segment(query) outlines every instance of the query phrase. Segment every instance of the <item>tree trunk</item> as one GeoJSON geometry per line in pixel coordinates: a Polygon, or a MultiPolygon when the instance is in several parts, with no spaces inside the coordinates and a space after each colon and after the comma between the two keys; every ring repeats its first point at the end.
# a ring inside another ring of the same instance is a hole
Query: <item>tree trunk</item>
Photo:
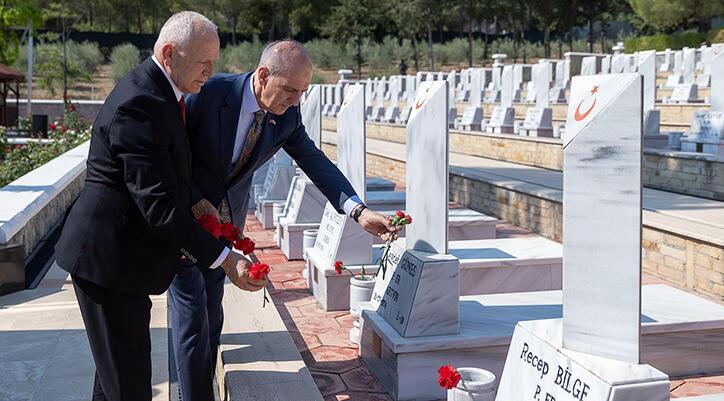
{"type": "Polygon", "coordinates": [[[434,72],[434,60],[433,43],[432,28],[428,26],[428,49],[430,64],[430,70],[434,72]]]}
{"type": "Polygon", "coordinates": [[[486,61],[488,60],[489,44],[489,38],[488,25],[487,21],[484,21],[485,30],[484,31],[484,46],[483,55],[482,66],[484,66],[486,61]]]}
{"type": "Polygon", "coordinates": [[[232,43],[233,45],[237,45],[237,31],[238,15],[234,14],[231,19],[232,21],[232,43]]]}
{"type": "Polygon", "coordinates": [[[546,24],[544,30],[544,36],[543,40],[544,50],[544,54],[547,59],[551,58],[550,34],[550,26],[546,24]]]}
{"type": "Polygon", "coordinates": [[[594,52],[594,31],[593,33],[594,26],[594,22],[592,17],[588,17],[588,36],[589,52],[592,53],[594,52]]]}
{"type": "Polygon", "coordinates": [[[139,34],[142,33],[142,27],[141,12],[142,8],[139,0],[136,3],[136,15],[137,29],[139,34]]]}
{"type": "Polygon", "coordinates": [[[417,39],[416,35],[413,35],[412,40],[413,53],[414,59],[415,69],[416,73],[420,71],[419,64],[419,58],[417,46],[417,39]]]}
{"type": "Polygon", "coordinates": [[[272,12],[272,14],[271,23],[268,34],[268,41],[270,42],[274,40],[275,31],[276,19],[276,11],[273,7],[272,12]]]}
{"type": "Polygon", "coordinates": [[[356,54],[357,62],[357,76],[358,80],[362,80],[361,68],[362,70],[362,40],[359,36],[357,39],[357,56],[356,54]]]}
{"type": "Polygon", "coordinates": [[[472,68],[473,64],[473,40],[472,36],[473,24],[473,19],[469,12],[468,18],[469,16],[468,33],[468,57],[469,67],[472,68]]]}

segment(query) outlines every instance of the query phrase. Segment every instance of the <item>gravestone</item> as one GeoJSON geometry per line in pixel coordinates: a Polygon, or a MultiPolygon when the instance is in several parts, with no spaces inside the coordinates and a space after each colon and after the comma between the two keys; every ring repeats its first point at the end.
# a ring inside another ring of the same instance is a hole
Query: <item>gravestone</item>
{"type": "Polygon", "coordinates": [[[485,130],[493,133],[501,133],[512,134],[514,130],[515,111],[512,106],[513,102],[513,67],[509,65],[504,67],[501,79],[502,90],[501,91],[501,106],[495,107],[492,112],[490,120],[485,130]]]}
{"type": "Polygon", "coordinates": [[[671,50],[670,48],[666,48],[664,52],[663,59],[663,61],[659,69],[659,72],[668,72],[671,68],[671,50]]]}
{"type": "Polygon", "coordinates": [[[549,96],[547,77],[550,76],[550,62],[543,62],[533,66],[533,78],[535,83],[536,101],[536,107],[531,107],[527,109],[525,119],[519,131],[520,136],[539,137],[553,137],[552,114],[552,110],[549,106],[548,94],[549,96]]]}
{"type": "Polygon", "coordinates": [[[624,66],[624,55],[622,54],[615,54],[612,56],[611,63],[611,71],[609,71],[613,74],[618,74],[623,72],[624,66]]]}
{"type": "Polygon", "coordinates": [[[711,79],[710,102],[710,110],[724,112],[724,46],[717,46],[713,48],[711,79]]]}
{"type": "Polygon", "coordinates": [[[485,86],[485,77],[484,70],[476,68],[471,70],[468,74],[470,78],[470,105],[465,108],[462,116],[456,124],[456,128],[468,131],[478,131],[482,129],[483,118],[482,99],[481,100],[482,91],[485,86]]]}
{"type": "Polygon", "coordinates": [[[503,401],[528,399],[547,400],[630,401],[634,400],[663,401],[669,399],[669,383],[667,375],[648,365],[642,365],[640,360],[641,302],[641,229],[642,79],[637,73],[574,78],[563,143],[564,155],[564,255],[563,319],[522,322],[517,325],[510,346],[496,400],[503,401]]]}
{"type": "Polygon", "coordinates": [[[408,199],[407,212],[415,217],[415,223],[407,227],[406,243],[408,250],[397,246],[393,247],[391,263],[386,272],[379,272],[372,298],[379,315],[402,336],[410,337],[453,334],[458,332],[458,259],[447,254],[448,232],[448,159],[447,114],[448,104],[446,82],[426,82],[421,85],[407,128],[407,173],[406,188],[410,193],[421,194],[426,192],[426,196],[412,196],[408,199]],[[436,191],[429,191],[428,188],[440,188],[436,191]]]}
{"type": "Polygon", "coordinates": [[[302,121],[305,127],[307,134],[317,147],[321,149],[321,134],[322,130],[321,121],[321,89],[320,85],[312,85],[307,92],[307,95],[300,107],[300,111],[302,116],[302,121]]]}
{"type": "Polygon", "coordinates": [[[264,182],[259,193],[255,197],[256,208],[255,215],[265,229],[274,228],[276,223],[274,220],[273,209],[274,203],[282,202],[286,200],[293,178],[296,174],[296,167],[292,164],[292,160],[284,150],[279,150],[274,156],[267,170],[264,182]]]}
{"type": "Polygon", "coordinates": [[[672,92],[671,97],[664,99],[666,103],[695,103],[699,101],[698,96],[698,88],[696,84],[680,84],[675,86],[672,92]]]}
{"type": "Polygon", "coordinates": [[[454,124],[457,118],[457,108],[455,105],[453,100],[456,98],[456,87],[455,83],[456,79],[456,70],[452,70],[446,78],[448,85],[448,99],[451,99],[448,112],[448,121],[451,128],[454,128],[454,124]]]}
{"type": "Polygon", "coordinates": [[[659,110],[655,110],[656,88],[656,50],[638,52],[638,65],[637,70],[642,75],[644,84],[643,95],[644,127],[644,145],[646,146],[648,141],[655,140],[660,134],[659,124],[660,120],[660,114],[659,110]]]}
{"type": "Polygon", "coordinates": [[[496,103],[500,102],[501,90],[502,67],[493,67],[491,74],[491,81],[488,87],[488,94],[485,99],[485,103],[496,103]]]}
{"type": "Polygon", "coordinates": [[[583,57],[581,63],[581,71],[580,75],[584,76],[587,75],[596,75],[596,56],[589,56],[587,57],[583,57]]]}
{"type": "Polygon", "coordinates": [[[688,135],[681,139],[681,150],[685,152],[706,153],[720,155],[724,155],[724,112],[720,111],[696,111],[694,116],[688,135]]]}
{"type": "Polygon", "coordinates": [[[607,74],[611,73],[611,55],[607,55],[602,58],[601,63],[601,69],[600,74],[607,74]]]}
{"type": "Polygon", "coordinates": [[[390,81],[390,88],[389,92],[390,96],[390,106],[386,108],[384,116],[381,121],[388,123],[394,123],[397,119],[399,115],[400,111],[399,106],[399,99],[401,83],[401,77],[391,77],[389,83],[390,81]]]}
{"type": "Polygon", "coordinates": [[[712,66],[714,54],[714,47],[709,47],[703,46],[700,48],[702,72],[696,79],[696,83],[698,87],[710,87],[711,82],[711,78],[712,66]]]}
{"type": "Polygon", "coordinates": [[[523,80],[523,65],[517,64],[513,66],[513,87],[514,91],[518,92],[517,99],[514,95],[514,101],[518,103],[520,97],[519,92],[522,86],[523,80]]]}
{"type": "Polygon", "coordinates": [[[695,84],[696,53],[696,49],[688,48],[685,47],[683,50],[683,68],[682,72],[684,84],[695,84]]]}

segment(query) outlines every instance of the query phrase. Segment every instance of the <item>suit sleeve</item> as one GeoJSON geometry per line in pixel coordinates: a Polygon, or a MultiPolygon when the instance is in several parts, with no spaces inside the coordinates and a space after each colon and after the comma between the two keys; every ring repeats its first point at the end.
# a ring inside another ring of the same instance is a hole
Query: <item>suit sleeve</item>
{"type": "Polygon", "coordinates": [[[351,197],[357,195],[349,181],[341,172],[314,143],[308,136],[301,120],[301,114],[297,111],[296,125],[294,130],[283,146],[284,150],[295,160],[300,167],[320,190],[339,213],[344,214],[343,204],[351,197]]]}
{"type": "Polygon", "coordinates": [[[150,114],[158,105],[145,105],[145,107],[133,107],[125,105],[119,108],[109,129],[109,136],[112,151],[122,164],[125,184],[132,198],[149,227],[161,238],[185,255],[198,266],[205,268],[211,266],[223,251],[224,245],[201,227],[193,218],[189,205],[182,204],[177,195],[178,180],[171,157],[167,149],[172,145],[164,131],[168,127],[155,126],[150,114]]]}

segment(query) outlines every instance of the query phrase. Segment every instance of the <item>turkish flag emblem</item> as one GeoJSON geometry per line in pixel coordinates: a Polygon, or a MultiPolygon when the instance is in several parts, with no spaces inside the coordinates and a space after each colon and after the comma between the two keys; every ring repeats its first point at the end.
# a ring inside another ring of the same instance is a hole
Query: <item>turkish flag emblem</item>
{"type": "Polygon", "coordinates": [[[595,96],[598,91],[598,86],[594,86],[590,92],[590,96],[584,97],[578,104],[574,113],[574,119],[577,121],[581,121],[585,119],[592,111],[595,108],[597,100],[596,100],[595,96]],[[581,108],[586,101],[590,99],[592,97],[593,101],[587,109],[583,112],[581,112],[581,108]]]}

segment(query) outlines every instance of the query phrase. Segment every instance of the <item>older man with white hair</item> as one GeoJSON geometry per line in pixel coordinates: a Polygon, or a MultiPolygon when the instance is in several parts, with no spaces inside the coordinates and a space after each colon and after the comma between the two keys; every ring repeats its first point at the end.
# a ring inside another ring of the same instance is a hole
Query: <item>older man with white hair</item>
{"type": "MultiPolygon", "coordinates": [[[[289,39],[268,44],[255,71],[235,75],[219,74],[210,79],[199,93],[188,96],[189,132],[193,156],[193,210],[196,215],[213,214],[229,220],[240,230],[244,227],[253,173],[280,149],[284,149],[322,192],[339,213],[347,214],[373,235],[390,236],[394,230],[388,218],[365,207],[346,178],[309,138],[302,123],[298,104],[301,96],[310,84],[312,69],[310,58],[301,43],[289,39]]],[[[187,261],[182,261],[169,291],[174,351],[183,401],[207,401],[213,399],[212,382],[213,368],[223,320],[222,301],[224,276],[217,271],[201,272],[187,261]]]]}
{"type": "Polygon", "coordinates": [[[69,213],[56,248],[56,259],[59,266],[70,273],[83,318],[96,367],[93,401],[151,401],[151,347],[149,329],[151,303],[149,295],[162,293],[168,288],[182,256],[202,270],[216,269],[227,274],[233,283],[243,289],[255,291],[262,288],[263,281],[248,277],[246,259],[232,252],[195,222],[191,209],[191,151],[186,132],[186,110],[183,93],[197,93],[213,72],[213,65],[220,52],[216,26],[203,15],[187,11],[175,14],[163,25],[154,49],[154,54],[121,79],[106,100],[93,125],[84,189],[69,213]]]}

